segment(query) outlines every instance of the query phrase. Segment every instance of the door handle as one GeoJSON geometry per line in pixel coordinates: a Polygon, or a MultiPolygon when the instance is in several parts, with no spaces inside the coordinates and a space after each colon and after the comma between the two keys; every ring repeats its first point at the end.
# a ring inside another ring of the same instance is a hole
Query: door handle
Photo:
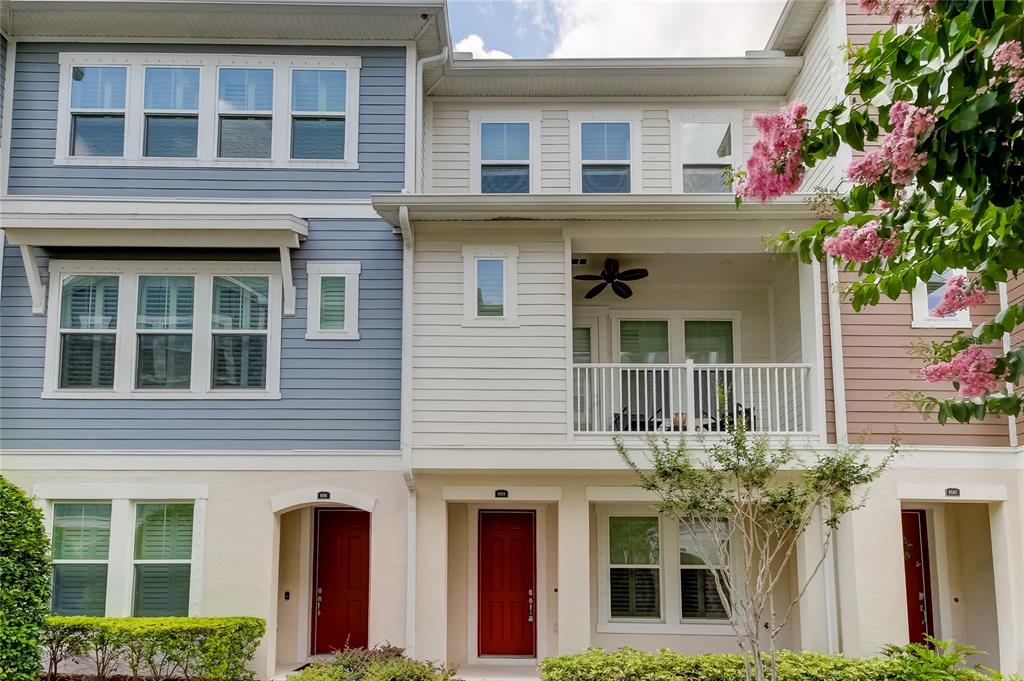
{"type": "Polygon", "coordinates": [[[528,590],[528,622],[532,624],[535,620],[534,613],[534,606],[533,589],[528,590]]]}

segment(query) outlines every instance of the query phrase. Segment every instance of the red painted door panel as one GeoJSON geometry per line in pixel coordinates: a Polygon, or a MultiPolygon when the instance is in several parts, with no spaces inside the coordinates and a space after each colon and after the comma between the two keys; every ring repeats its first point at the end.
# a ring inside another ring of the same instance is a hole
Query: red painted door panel
{"type": "Polygon", "coordinates": [[[342,509],[316,509],[315,526],[316,549],[313,602],[312,653],[326,653],[346,648],[365,648],[368,642],[370,517],[368,512],[342,509]]]}
{"type": "Polygon", "coordinates": [[[482,656],[535,656],[536,619],[535,548],[535,517],[533,512],[481,511],[479,517],[478,609],[478,653],[482,656]]]}
{"type": "Polygon", "coordinates": [[[932,609],[927,537],[926,516],[924,510],[902,510],[902,520],[907,608],[909,628],[909,641],[913,643],[923,643],[926,636],[933,635],[932,620],[932,609]]]}

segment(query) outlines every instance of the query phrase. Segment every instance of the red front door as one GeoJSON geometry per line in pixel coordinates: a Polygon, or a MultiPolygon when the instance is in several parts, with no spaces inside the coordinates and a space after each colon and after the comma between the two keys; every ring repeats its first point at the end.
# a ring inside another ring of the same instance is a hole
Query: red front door
{"type": "Polygon", "coordinates": [[[370,526],[370,514],[363,511],[343,509],[315,509],[315,562],[312,624],[312,654],[325,653],[346,648],[365,648],[368,642],[370,526]]]}
{"type": "Polygon", "coordinates": [[[909,624],[909,641],[913,643],[923,643],[926,636],[933,636],[932,619],[932,609],[926,521],[925,510],[902,510],[902,525],[908,620],[909,624]]]}
{"type": "Polygon", "coordinates": [[[531,512],[479,511],[478,654],[482,656],[535,656],[536,608],[537,599],[535,577],[535,514],[531,512]]]}

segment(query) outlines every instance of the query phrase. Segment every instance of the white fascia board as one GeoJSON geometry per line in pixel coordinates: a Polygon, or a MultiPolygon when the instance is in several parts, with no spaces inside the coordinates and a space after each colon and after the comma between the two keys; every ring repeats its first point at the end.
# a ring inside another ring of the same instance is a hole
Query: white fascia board
{"type": "Polygon", "coordinates": [[[252,199],[152,198],[72,197],[50,196],[0,196],[0,225],[9,215],[18,214],[58,215],[62,214],[83,215],[88,214],[172,216],[177,215],[240,216],[263,215],[289,215],[304,219],[375,219],[379,217],[367,199],[310,200],[252,199]]]}

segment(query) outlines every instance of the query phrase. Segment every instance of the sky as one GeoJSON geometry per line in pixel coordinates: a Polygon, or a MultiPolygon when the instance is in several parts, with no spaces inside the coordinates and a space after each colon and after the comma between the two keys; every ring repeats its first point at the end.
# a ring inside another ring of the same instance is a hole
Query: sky
{"type": "Polygon", "coordinates": [[[456,51],[472,52],[475,58],[672,57],[741,56],[746,50],[763,48],[784,4],[784,0],[449,0],[449,17],[456,51]]]}

